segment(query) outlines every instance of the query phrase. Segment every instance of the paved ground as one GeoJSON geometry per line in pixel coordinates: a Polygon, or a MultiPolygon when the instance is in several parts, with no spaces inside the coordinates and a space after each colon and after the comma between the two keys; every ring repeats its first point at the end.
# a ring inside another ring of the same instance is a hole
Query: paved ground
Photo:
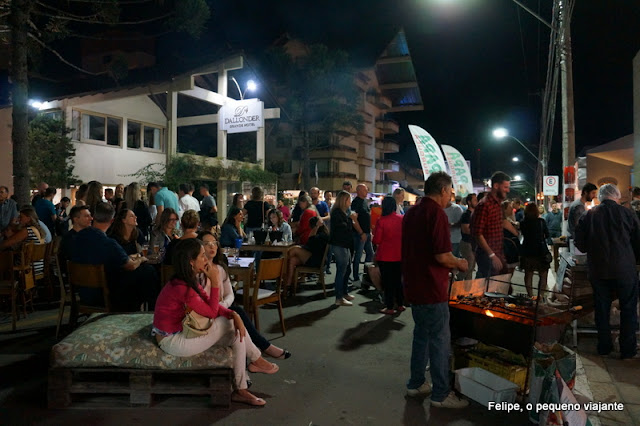
{"type": "MultiPolygon", "coordinates": [[[[261,309],[261,320],[265,333],[274,343],[290,350],[294,354],[289,360],[279,361],[280,371],[272,376],[254,374],[252,391],[269,401],[266,407],[257,409],[235,404],[228,410],[217,410],[193,405],[201,401],[190,398],[179,402],[179,408],[167,408],[164,403],[151,409],[46,410],[46,373],[49,349],[54,343],[56,309],[40,311],[19,322],[19,333],[9,333],[6,317],[0,327],[0,425],[15,425],[31,424],[50,425],[88,424],[93,425],[153,424],[184,425],[228,424],[285,425],[523,425],[528,423],[525,415],[491,412],[475,402],[466,410],[450,410],[431,408],[428,400],[411,399],[404,396],[409,362],[413,324],[409,310],[393,317],[378,314],[379,305],[372,292],[359,292],[353,307],[334,307],[331,291],[327,299],[323,299],[321,289],[309,284],[298,296],[287,301],[285,311],[287,334],[281,337],[276,309],[261,309]]],[[[625,402],[625,411],[617,413],[605,413],[600,416],[601,424],[640,424],[640,362],[605,359],[594,354],[595,338],[581,335],[579,350],[582,369],[579,362],[577,389],[588,399],[605,402],[620,401],[625,402]]],[[[516,280],[521,279],[521,274],[516,273],[516,280]]]]}

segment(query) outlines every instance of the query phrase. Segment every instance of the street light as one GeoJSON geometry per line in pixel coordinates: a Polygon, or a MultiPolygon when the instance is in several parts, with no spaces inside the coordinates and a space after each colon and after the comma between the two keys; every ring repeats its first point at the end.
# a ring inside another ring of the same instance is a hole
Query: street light
{"type": "Polygon", "coordinates": [[[522,179],[523,178],[519,175],[515,175],[514,178],[515,181],[521,181],[522,179]]]}
{"type": "Polygon", "coordinates": [[[257,84],[252,80],[248,80],[247,83],[246,87],[244,91],[242,91],[238,82],[234,77],[229,78],[234,82],[240,95],[240,100],[243,100],[247,90],[254,92],[257,88],[257,84]]]}
{"type": "MultiPolygon", "coordinates": [[[[517,138],[509,134],[505,128],[495,128],[492,133],[494,137],[499,140],[508,137],[514,140],[520,144],[528,153],[536,159],[536,161],[542,165],[542,161],[531,151],[517,138]]],[[[513,161],[520,161],[514,158],[513,161]]]]}
{"type": "Polygon", "coordinates": [[[518,162],[520,161],[519,157],[513,157],[512,160],[514,162],[518,162]]]}

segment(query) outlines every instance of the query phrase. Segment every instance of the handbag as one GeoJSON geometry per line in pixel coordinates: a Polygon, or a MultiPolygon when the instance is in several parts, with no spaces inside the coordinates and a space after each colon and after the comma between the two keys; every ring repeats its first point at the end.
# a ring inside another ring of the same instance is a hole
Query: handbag
{"type": "Polygon", "coordinates": [[[182,323],[183,327],[183,332],[184,336],[188,339],[195,338],[208,334],[208,331],[212,324],[211,319],[202,316],[197,313],[187,306],[185,306],[185,316],[182,323]]]}

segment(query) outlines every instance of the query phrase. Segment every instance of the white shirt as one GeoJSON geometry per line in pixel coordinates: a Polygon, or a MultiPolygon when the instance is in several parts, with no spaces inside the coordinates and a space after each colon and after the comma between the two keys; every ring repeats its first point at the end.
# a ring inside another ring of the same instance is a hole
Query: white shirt
{"type": "Polygon", "coordinates": [[[179,199],[179,204],[181,208],[182,213],[183,212],[187,210],[194,210],[198,212],[200,211],[200,205],[197,199],[189,194],[185,194],[182,198],[179,199]]]}

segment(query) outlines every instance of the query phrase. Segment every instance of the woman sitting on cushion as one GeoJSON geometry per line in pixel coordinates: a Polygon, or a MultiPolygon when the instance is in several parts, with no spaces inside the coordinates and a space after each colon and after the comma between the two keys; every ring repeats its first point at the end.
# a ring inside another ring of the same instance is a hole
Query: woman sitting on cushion
{"type": "Polygon", "coordinates": [[[235,311],[239,314],[252,341],[261,351],[271,357],[278,359],[286,359],[290,357],[291,353],[272,344],[259,333],[242,307],[233,304],[234,300],[234,293],[231,284],[229,274],[226,267],[225,258],[222,251],[218,250],[218,243],[214,234],[208,231],[199,232],[198,239],[204,242],[205,254],[212,263],[217,266],[220,283],[220,305],[235,311]]]}
{"type": "Polygon", "coordinates": [[[171,355],[181,357],[193,356],[205,351],[215,344],[230,346],[233,352],[234,389],[231,400],[257,406],[264,406],[267,402],[248,392],[247,357],[250,361],[248,371],[272,374],[278,371],[278,366],[263,359],[260,352],[247,334],[241,318],[238,314],[220,305],[220,284],[219,269],[207,259],[202,242],[196,239],[186,239],[176,246],[173,257],[174,276],[162,289],[156,303],[152,331],[161,349],[171,355]],[[200,319],[208,317],[210,325],[206,334],[193,338],[188,338],[182,324],[185,317],[185,307],[190,308],[200,319]]]}

